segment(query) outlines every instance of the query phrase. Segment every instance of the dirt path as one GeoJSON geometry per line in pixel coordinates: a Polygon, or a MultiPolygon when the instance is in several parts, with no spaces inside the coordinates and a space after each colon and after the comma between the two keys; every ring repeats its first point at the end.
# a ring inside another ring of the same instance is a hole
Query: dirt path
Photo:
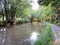
{"type": "Polygon", "coordinates": [[[56,45],[60,45],[60,27],[55,25],[51,24],[52,30],[54,34],[54,38],[56,45]]]}

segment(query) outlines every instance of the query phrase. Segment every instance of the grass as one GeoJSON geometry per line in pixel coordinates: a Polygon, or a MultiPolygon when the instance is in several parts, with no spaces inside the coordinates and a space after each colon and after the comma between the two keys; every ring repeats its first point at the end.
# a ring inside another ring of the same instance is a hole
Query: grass
{"type": "Polygon", "coordinates": [[[43,33],[42,32],[42,36],[38,39],[34,45],[53,45],[53,34],[51,28],[51,26],[49,25],[47,25],[43,33]]]}

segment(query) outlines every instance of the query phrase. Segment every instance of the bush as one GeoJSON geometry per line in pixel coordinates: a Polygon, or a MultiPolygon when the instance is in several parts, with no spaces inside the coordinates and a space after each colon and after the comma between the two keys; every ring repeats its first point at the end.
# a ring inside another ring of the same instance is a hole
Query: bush
{"type": "Polygon", "coordinates": [[[53,41],[53,35],[52,30],[50,25],[47,25],[42,35],[36,42],[34,45],[52,45],[53,41]]]}

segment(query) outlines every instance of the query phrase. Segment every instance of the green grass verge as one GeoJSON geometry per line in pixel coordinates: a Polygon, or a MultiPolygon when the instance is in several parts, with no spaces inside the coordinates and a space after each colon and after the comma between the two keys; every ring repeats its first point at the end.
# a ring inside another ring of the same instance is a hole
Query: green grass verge
{"type": "Polygon", "coordinates": [[[52,30],[50,25],[47,25],[41,37],[36,41],[34,45],[53,45],[53,35],[52,30]]]}

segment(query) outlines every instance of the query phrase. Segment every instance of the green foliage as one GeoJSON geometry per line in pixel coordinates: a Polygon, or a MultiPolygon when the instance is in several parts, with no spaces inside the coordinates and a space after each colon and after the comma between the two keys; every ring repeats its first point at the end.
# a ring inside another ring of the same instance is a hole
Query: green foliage
{"type": "Polygon", "coordinates": [[[42,8],[40,11],[40,15],[38,17],[42,19],[43,18],[47,18],[47,16],[50,17],[54,15],[54,8],[50,5],[46,6],[42,6],[41,8],[42,8]]]}
{"type": "Polygon", "coordinates": [[[30,13],[31,9],[30,1],[28,0],[23,1],[25,0],[16,0],[15,3],[16,11],[15,15],[17,19],[18,18],[24,19],[26,20],[22,20],[20,21],[24,21],[23,22],[27,20],[31,15],[30,13]]]}
{"type": "MultiPolygon", "coordinates": [[[[44,18],[45,19],[53,16],[54,14],[54,7],[53,7],[50,5],[46,6],[41,6],[39,10],[33,10],[31,14],[32,14],[32,16],[39,19],[43,19],[44,18]]],[[[50,20],[49,19],[49,21],[50,21],[50,20]]]]}
{"type": "Polygon", "coordinates": [[[46,6],[43,7],[44,11],[43,14],[44,16],[48,16],[51,15],[49,16],[53,15],[53,7],[50,5],[46,6]]]}
{"type": "Polygon", "coordinates": [[[53,6],[59,6],[60,4],[60,0],[38,0],[38,3],[41,5],[49,6],[47,5],[51,4],[53,6]]]}
{"type": "Polygon", "coordinates": [[[36,41],[35,45],[52,45],[53,41],[52,43],[53,39],[53,34],[51,28],[51,26],[49,24],[45,29],[41,37],[36,41]]]}
{"type": "Polygon", "coordinates": [[[31,13],[33,17],[36,17],[41,18],[39,17],[40,15],[40,10],[32,10],[32,13],[31,13]]]}
{"type": "Polygon", "coordinates": [[[16,3],[16,14],[15,12],[16,17],[19,17],[24,18],[30,16],[30,5],[28,1],[28,0],[25,1],[25,2],[21,0],[19,1],[20,0],[15,0],[19,3],[16,3]]]}

